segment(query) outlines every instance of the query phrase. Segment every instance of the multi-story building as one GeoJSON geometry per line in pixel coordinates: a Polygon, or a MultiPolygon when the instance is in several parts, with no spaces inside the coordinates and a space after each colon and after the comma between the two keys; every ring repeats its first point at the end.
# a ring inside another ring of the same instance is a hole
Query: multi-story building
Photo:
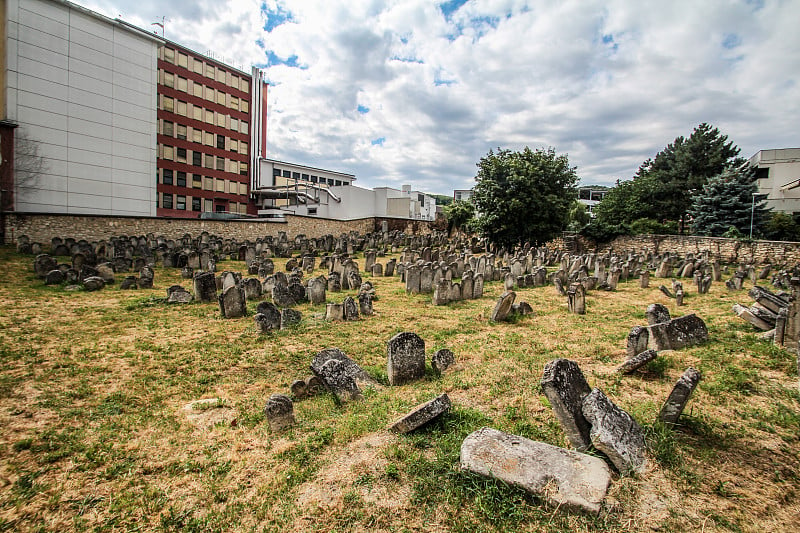
{"type": "Polygon", "coordinates": [[[602,201],[608,191],[608,187],[602,186],[583,186],[578,188],[578,201],[587,206],[588,211],[593,218],[595,216],[593,212],[594,207],[602,201]]]}
{"type": "Polygon", "coordinates": [[[750,158],[749,163],[756,168],[756,176],[758,187],[758,194],[766,196],[766,206],[771,209],[788,213],[800,215],[800,148],[788,148],[786,149],[777,149],[761,150],[750,158]]]}
{"type": "Polygon", "coordinates": [[[158,109],[157,216],[195,218],[206,212],[219,212],[256,215],[255,204],[250,202],[250,190],[252,107],[251,95],[252,75],[170,41],[166,41],[158,52],[158,109]]]}
{"type": "Polygon", "coordinates": [[[117,19],[111,19],[72,3],[60,0],[0,0],[3,39],[0,54],[0,71],[3,81],[0,102],[0,134],[2,138],[2,209],[24,212],[150,216],[156,215],[156,188],[153,176],[156,165],[156,61],[160,38],[117,19]]]}
{"type": "Polygon", "coordinates": [[[471,188],[466,190],[454,190],[453,197],[454,202],[463,201],[472,201],[473,191],[471,188]]]}

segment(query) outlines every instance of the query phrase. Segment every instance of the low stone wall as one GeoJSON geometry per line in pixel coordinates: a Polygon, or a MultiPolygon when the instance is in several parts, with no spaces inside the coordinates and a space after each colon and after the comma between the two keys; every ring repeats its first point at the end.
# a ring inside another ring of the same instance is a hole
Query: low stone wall
{"type": "Polygon", "coordinates": [[[423,221],[413,221],[402,219],[384,219],[368,218],[344,221],[293,215],[286,215],[286,222],[276,222],[265,219],[251,219],[243,221],[228,221],[189,219],[132,217],[80,215],[36,214],[8,213],[4,215],[5,243],[15,243],[18,236],[25,235],[33,242],[48,243],[53,237],[82,239],[97,241],[120,235],[145,235],[149,233],[175,239],[187,234],[196,236],[203,232],[240,241],[271,235],[276,236],[282,230],[290,239],[300,234],[310,238],[316,238],[327,234],[338,235],[352,231],[362,234],[381,230],[384,220],[390,230],[400,230],[417,233],[430,233],[430,223],[423,221]]]}
{"type": "Polygon", "coordinates": [[[732,263],[741,262],[792,264],[800,262],[800,243],[796,242],[774,241],[745,241],[734,239],[711,237],[671,235],[638,235],[636,236],[621,236],[610,243],[599,247],[596,251],[601,252],[612,250],[619,252],[627,251],[660,253],[673,252],[683,256],[689,253],[696,254],[707,251],[724,261],[732,263]]]}

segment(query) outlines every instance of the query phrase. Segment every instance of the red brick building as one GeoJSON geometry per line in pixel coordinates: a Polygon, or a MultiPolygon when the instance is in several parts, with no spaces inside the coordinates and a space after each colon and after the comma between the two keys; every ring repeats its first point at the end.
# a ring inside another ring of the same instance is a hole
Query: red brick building
{"type": "Polygon", "coordinates": [[[224,212],[256,215],[256,206],[249,201],[252,148],[251,144],[252,110],[251,91],[252,75],[193,51],[168,40],[159,50],[158,63],[158,101],[157,216],[189,218],[198,218],[202,212],[224,212]]]}

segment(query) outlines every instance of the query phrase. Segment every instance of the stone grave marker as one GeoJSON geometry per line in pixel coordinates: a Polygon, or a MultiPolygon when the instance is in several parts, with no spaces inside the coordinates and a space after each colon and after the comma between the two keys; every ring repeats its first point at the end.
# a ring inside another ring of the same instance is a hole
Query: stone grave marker
{"type": "Polygon", "coordinates": [[[293,404],[291,399],[287,396],[280,394],[272,394],[268,400],[264,409],[265,414],[271,431],[277,433],[282,431],[290,427],[296,423],[293,411],[293,404]]]}
{"type": "Polygon", "coordinates": [[[590,433],[590,426],[582,412],[583,399],[592,391],[578,365],[573,361],[565,359],[557,359],[549,362],[545,367],[541,381],[541,386],[545,395],[548,399],[555,414],[572,445],[579,451],[586,451],[591,444],[590,433]]]}
{"type": "Polygon", "coordinates": [[[390,425],[389,430],[395,433],[405,434],[415,430],[436,419],[449,411],[451,407],[451,402],[447,394],[445,393],[427,402],[416,407],[411,411],[390,425]]]}
{"type": "Polygon", "coordinates": [[[659,419],[664,422],[670,424],[676,424],[686,405],[692,393],[701,379],[701,373],[693,368],[688,368],[679,379],[668,397],[659,414],[659,419]]]}
{"type": "Polygon", "coordinates": [[[387,350],[387,372],[390,385],[400,385],[423,377],[425,373],[425,344],[423,339],[413,332],[403,332],[397,334],[388,341],[387,350]]]}
{"type": "Polygon", "coordinates": [[[621,474],[642,473],[646,469],[645,442],[644,433],[640,426],[628,413],[611,402],[601,390],[595,388],[584,399],[582,403],[582,413],[591,426],[590,435],[592,444],[609,458],[621,474]]]}

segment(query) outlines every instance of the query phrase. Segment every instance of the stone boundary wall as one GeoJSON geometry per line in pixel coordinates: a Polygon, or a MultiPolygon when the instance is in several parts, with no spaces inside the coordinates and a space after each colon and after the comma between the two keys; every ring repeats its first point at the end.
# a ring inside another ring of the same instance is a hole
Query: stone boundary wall
{"type": "Polygon", "coordinates": [[[743,262],[790,264],[800,263],[800,243],[796,242],[755,240],[751,241],[713,237],[670,235],[638,235],[634,236],[620,236],[610,243],[597,248],[597,253],[612,250],[617,252],[632,251],[640,252],[644,251],[656,253],[671,252],[684,256],[688,253],[697,254],[704,251],[708,251],[723,261],[732,263],[743,262]]]}
{"type": "Polygon", "coordinates": [[[272,235],[276,237],[281,230],[291,239],[300,234],[310,238],[316,238],[328,234],[337,236],[352,231],[362,234],[381,230],[384,220],[389,230],[400,230],[409,233],[431,233],[430,222],[401,219],[369,218],[344,221],[286,214],[286,222],[276,222],[265,219],[250,219],[242,221],[225,221],[213,220],[81,215],[6,213],[4,217],[5,244],[14,244],[19,235],[27,235],[32,242],[49,243],[53,237],[83,239],[92,242],[122,235],[144,235],[151,233],[173,239],[180,238],[186,233],[194,237],[205,231],[210,234],[239,241],[272,235]]]}

